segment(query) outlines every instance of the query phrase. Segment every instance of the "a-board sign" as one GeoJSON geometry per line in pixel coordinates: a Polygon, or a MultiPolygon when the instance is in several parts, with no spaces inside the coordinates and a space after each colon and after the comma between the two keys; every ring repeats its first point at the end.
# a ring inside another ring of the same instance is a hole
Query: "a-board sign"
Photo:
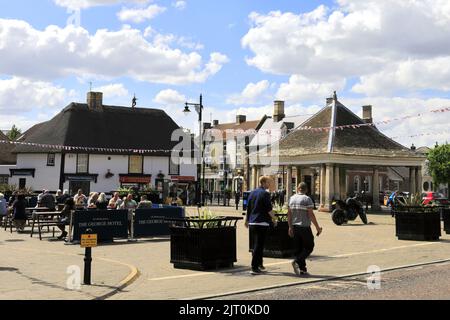
{"type": "Polygon", "coordinates": [[[97,234],[82,234],[81,236],[81,240],[80,242],[81,248],[88,248],[97,247],[97,234]]]}

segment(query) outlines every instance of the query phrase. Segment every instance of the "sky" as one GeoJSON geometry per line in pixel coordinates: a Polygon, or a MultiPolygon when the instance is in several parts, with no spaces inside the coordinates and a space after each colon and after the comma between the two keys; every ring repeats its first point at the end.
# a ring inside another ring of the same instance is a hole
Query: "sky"
{"type": "Polygon", "coordinates": [[[193,130],[197,128],[195,111],[188,116],[183,116],[184,102],[198,103],[200,94],[204,96],[204,121],[234,122],[237,114],[245,114],[249,120],[260,119],[264,114],[272,115],[274,99],[286,101],[286,116],[313,114],[325,106],[326,99],[336,91],[340,101],[361,117],[363,105],[373,105],[374,122],[412,115],[422,115],[377,126],[381,131],[406,146],[432,146],[450,141],[450,113],[432,113],[436,109],[450,107],[450,2],[446,0],[230,0],[224,1],[190,0],[16,0],[0,2],[0,129],[9,129],[14,124],[24,130],[39,122],[49,120],[71,102],[85,102],[89,89],[104,92],[104,104],[130,106],[132,98],[136,95],[139,107],[164,109],[179,125],[193,130]]]}

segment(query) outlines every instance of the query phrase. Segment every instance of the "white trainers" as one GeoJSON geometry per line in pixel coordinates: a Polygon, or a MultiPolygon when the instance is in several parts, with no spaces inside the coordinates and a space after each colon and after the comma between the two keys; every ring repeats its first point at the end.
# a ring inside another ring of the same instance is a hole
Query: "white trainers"
{"type": "Polygon", "coordinates": [[[300,276],[301,275],[301,271],[299,266],[297,262],[295,261],[296,260],[292,261],[292,266],[294,271],[297,276],[300,276]]]}

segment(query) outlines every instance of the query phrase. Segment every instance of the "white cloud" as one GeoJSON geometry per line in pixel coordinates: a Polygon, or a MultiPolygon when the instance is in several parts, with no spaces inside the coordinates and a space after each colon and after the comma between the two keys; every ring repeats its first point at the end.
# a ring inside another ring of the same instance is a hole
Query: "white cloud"
{"type": "Polygon", "coordinates": [[[269,88],[270,84],[268,80],[263,80],[257,83],[249,83],[240,94],[232,95],[227,99],[227,103],[236,105],[243,104],[250,104],[255,103],[260,96],[269,88]]]}
{"type": "Polygon", "coordinates": [[[155,97],[153,101],[159,104],[164,105],[169,105],[171,106],[176,105],[180,105],[180,110],[186,101],[187,101],[185,96],[178,92],[178,91],[170,89],[166,89],[159,92],[155,97]]]}
{"type": "Polygon", "coordinates": [[[147,20],[150,20],[167,10],[165,9],[167,8],[156,5],[151,5],[146,8],[138,9],[123,8],[117,15],[120,21],[124,22],[129,21],[133,22],[137,24],[141,23],[147,20]]]}
{"type": "Polygon", "coordinates": [[[202,57],[196,52],[185,53],[179,49],[174,49],[169,46],[170,41],[159,41],[165,35],[156,34],[153,39],[146,38],[142,31],[126,26],[117,31],[110,31],[106,29],[97,30],[95,34],[91,34],[83,28],[72,26],[62,28],[55,26],[48,26],[45,30],[39,31],[24,21],[0,19],[0,73],[38,79],[52,79],[69,76],[88,77],[112,79],[122,77],[129,77],[137,80],[157,83],[174,84],[200,83],[220,71],[223,65],[228,62],[228,58],[223,54],[215,52],[211,53],[208,62],[204,63],[202,57]]]}
{"type": "Polygon", "coordinates": [[[2,116],[22,113],[32,111],[38,109],[46,109],[61,108],[69,96],[73,96],[73,92],[47,82],[35,82],[25,79],[17,77],[4,80],[0,80],[0,109],[2,116]]]}
{"type": "Polygon", "coordinates": [[[146,4],[152,0],[54,0],[55,4],[64,7],[71,9],[84,9],[97,6],[107,6],[114,5],[122,3],[139,4],[146,4]]]}
{"type": "Polygon", "coordinates": [[[172,4],[173,7],[179,10],[184,10],[186,8],[187,4],[187,2],[185,1],[177,1],[172,4]]]}
{"type": "Polygon", "coordinates": [[[94,88],[93,91],[98,92],[102,92],[104,97],[104,98],[123,97],[130,95],[128,91],[123,84],[111,84],[103,86],[94,88]]]}
{"type": "Polygon", "coordinates": [[[314,82],[333,82],[362,76],[362,85],[354,87],[355,91],[366,93],[392,88],[387,83],[393,84],[395,89],[416,90],[426,88],[448,89],[450,82],[445,73],[450,67],[450,3],[446,0],[339,0],[335,9],[321,6],[310,12],[303,14],[275,11],[267,14],[251,13],[249,17],[252,27],[242,39],[243,47],[249,49],[252,55],[247,58],[247,63],[265,72],[288,75],[300,75],[314,82]],[[444,70],[437,73],[437,78],[433,80],[438,64],[444,70]],[[426,80],[420,80],[413,76],[418,73],[426,80]],[[412,61],[414,66],[408,65],[412,61]]]}
{"type": "Polygon", "coordinates": [[[328,82],[313,82],[302,76],[296,75],[290,76],[289,83],[282,83],[276,95],[277,99],[282,100],[288,101],[291,103],[303,101],[323,101],[324,97],[330,96],[335,91],[342,91],[345,87],[346,82],[344,78],[340,81],[328,82]]]}

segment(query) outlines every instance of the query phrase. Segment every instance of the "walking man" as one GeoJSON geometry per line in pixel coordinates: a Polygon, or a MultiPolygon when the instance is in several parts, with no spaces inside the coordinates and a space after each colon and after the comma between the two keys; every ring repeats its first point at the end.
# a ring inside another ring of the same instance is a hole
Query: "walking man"
{"type": "Polygon", "coordinates": [[[276,220],[271,203],[270,194],[267,190],[270,185],[270,178],[264,176],[259,179],[260,187],[251,192],[248,199],[247,213],[246,217],[245,226],[250,227],[250,231],[254,236],[254,242],[252,262],[251,264],[252,269],[251,273],[254,275],[259,275],[265,271],[263,264],[263,253],[266,236],[270,226],[276,224],[276,220]]]}
{"type": "Polygon", "coordinates": [[[322,229],[319,225],[313,211],[313,203],[310,197],[306,196],[307,188],[307,184],[303,182],[298,185],[298,192],[296,195],[292,196],[289,202],[288,218],[289,228],[289,236],[294,239],[295,255],[295,259],[292,263],[293,268],[296,275],[307,275],[306,259],[308,258],[313,251],[314,247],[314,236],[311,229],[311,221],[314,225],[318,236],[322,233],[322,229]]]}

